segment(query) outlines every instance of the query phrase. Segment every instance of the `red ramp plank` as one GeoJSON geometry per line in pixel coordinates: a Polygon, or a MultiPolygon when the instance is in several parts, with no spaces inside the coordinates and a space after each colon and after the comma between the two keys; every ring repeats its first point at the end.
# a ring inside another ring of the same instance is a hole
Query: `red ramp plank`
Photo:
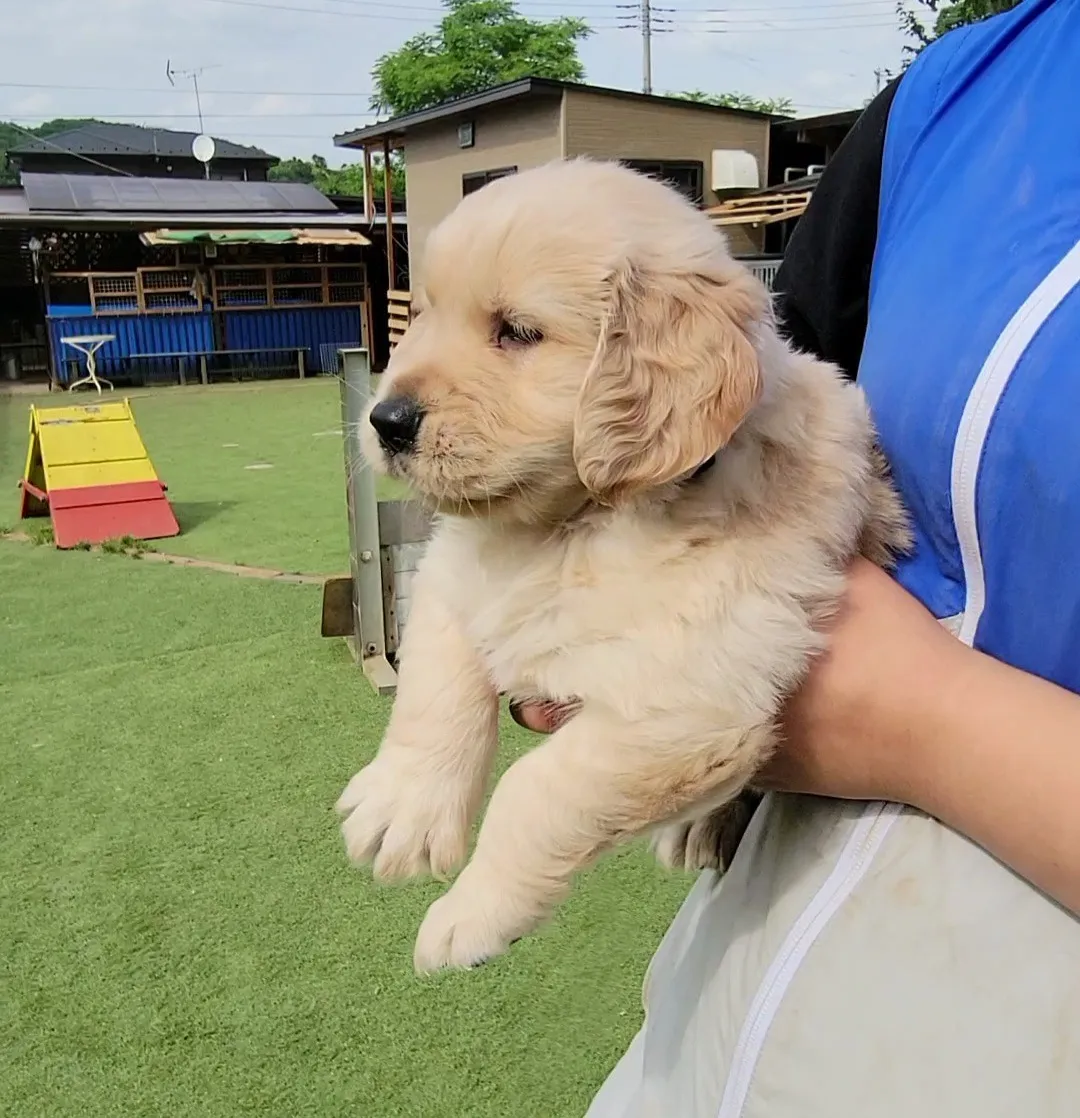
{"type": "Polygon", "coordinates": [[[180,530],[161,483],[156,480],[109,485],[53,490],[48,494],[56,544],[60,549],[72,548],[81,543],[100,544],[106,540],[129,536],[136,539],[156,539],[178,535],[180,530]]]}

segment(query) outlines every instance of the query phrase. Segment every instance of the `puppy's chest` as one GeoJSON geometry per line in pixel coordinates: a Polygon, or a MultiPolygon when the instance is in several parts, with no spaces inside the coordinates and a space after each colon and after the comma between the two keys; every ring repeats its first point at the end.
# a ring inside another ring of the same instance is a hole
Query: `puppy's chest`
{"type": "Polygon", "coordinates": [[[662,573],[606,556],[603,548],[553,549],[551,554],[481,557],[474,568],[478,577],[457,592],[455,604],[461,621],[499,690],[515,693],[535,692],[557,696],[584,695],[599,656],[619,645],[642,638],[662,614],[665,596],[652,581],[662,573]]]}

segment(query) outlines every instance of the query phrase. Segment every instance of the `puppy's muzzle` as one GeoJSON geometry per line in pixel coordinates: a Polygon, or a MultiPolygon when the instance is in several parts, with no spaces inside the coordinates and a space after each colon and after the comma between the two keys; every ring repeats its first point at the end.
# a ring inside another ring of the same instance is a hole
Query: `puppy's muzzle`
{"type": "Polygon", "coordinates": [[[371,410],[369,420],[377,435],[383,450],[389,455],[406,454],[413,450],[424,416],[424,410],[417,400],[409,396],[395,396],[379,402],[371,410]]]}

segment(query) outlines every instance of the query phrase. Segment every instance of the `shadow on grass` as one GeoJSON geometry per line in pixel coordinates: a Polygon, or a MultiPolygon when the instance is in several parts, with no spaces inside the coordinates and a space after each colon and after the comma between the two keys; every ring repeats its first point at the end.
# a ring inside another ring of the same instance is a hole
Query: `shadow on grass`
{"type": "Polygon", "coordinates": [[[228,500],[217,501],[170,502],[172,508],[182,532],[192,530],[222,514],[227,512],[236,506],[237,502],[228,500]]]}

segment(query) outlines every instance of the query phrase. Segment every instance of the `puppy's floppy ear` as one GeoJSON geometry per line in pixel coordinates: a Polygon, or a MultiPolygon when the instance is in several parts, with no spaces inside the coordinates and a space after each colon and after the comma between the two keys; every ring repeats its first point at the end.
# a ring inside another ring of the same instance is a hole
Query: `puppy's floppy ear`
{"type": "Polygon", "coordinates": [[[600,341],[579,397],[574,426],[575,468],[587,488],[604,503],[612,504],[633,493],[669,482],[692,470],[727,443],[760,396],[762,381],[759,359],[747,331],[769,313],[768,294],[752,277],[733,270],[726,282],[699,274],[652,274],[628,267],[614,276],[612,301],[600,341]]]}

